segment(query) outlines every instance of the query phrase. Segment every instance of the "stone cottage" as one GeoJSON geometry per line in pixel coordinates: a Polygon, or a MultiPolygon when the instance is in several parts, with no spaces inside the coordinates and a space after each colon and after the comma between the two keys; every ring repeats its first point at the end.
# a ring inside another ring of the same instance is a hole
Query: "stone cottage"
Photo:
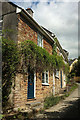
{"type": "MultiPolygon", "coordinates": [[[[31,8],[29,8],[25,10],[20,7],[16,5],[11,2],[5,2],[3,3],[2,4],[2,15],[3,29],[11,29],[15,31],[15,33],[9,34],[7,33],[10,39],[14,40],[16,43],[17,44],[21,42],[26,40],[30,40],[34,42],[37,45],[41,47],[47,49],[45,50],[49,52],[49,54],[52,54],[53,45],[54,43],[54,39],[55,35],[51,32],[45,28],[41,26],[35,21],[33,16],[33,12],[31,8]]],[[[12,90],[10,97],[11,101],[13,105],[14,109],[23,108],[27,107],[26,106],[27,101],[32,100],[41,100],[47,96],[52,94],[54,95],[58,93],[59,93],[60,90],[66,86],[66,79],[65,75],[63,71],[56,71],[56,74],[52,73],[48,72],[50,71],[44,71],[46,72],[39,74],[41,73],[32,72],[28,71],[25,76],[23,74],[19,73],[16,74],[15,79],[15,86],[12,90]]],[[[57,54],[61,56],[63,56],[63,58],[66,64],[68,61],[68,57],[64,50],[62,48],[59,42],[58,41],[57,50],[57,54]]]]}

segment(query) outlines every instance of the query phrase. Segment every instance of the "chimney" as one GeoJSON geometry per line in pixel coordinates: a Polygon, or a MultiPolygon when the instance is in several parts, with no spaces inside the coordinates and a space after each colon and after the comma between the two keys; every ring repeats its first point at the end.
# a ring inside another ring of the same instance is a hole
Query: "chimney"
{"type": "Polygon", "coordinates": [[[33,13],[34,13],[32,9],[31,8],[27,8],[26,10],[33,18],[33,13]]]}

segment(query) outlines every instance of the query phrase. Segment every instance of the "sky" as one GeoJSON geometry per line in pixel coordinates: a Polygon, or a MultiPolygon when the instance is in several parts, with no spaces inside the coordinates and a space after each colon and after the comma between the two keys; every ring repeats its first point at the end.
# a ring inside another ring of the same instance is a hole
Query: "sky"
{"type": "Polygon", "coordinates": [[[11,1],[23,8],[25,9],[28,8],[32,8],[32,9],[34,12],[33,17],[39,24],[40,25],[46,28],[54,33],[58,39],[63,49],[67,50],[69,53],[69,58],[74,59],[72,58],[77,58],[78,56],[78,1],[80,0],[9,0],[11,1]]]}

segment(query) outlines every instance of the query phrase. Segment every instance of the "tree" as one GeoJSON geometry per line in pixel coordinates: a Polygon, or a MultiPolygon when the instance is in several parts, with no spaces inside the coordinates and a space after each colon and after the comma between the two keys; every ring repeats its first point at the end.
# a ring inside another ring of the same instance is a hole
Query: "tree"
{"type": "Polygon", "coordinates": [[[73,65],[73,68],[70,73],[71,75],[71,77],[76,76],[80,76],[80,55],[78,58],[78,62],[73,65]]]}

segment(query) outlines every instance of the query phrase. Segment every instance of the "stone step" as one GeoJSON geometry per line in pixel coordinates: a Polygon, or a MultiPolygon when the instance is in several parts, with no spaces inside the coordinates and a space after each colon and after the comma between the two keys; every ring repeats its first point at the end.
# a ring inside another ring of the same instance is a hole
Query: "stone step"
{"type": "Polygon", "coordinates": [[[41,102],[34,101],[36,102],[28,102],[27,101],[26,106],[31,107],[33,107],[41,105],[41,102]]]}
{"type": "Polygon", "coordinates": [[[37,112],[38,112],[38,111],[43,109],[43,104],[41,104],[41,105],[33,107],[32,109],[37,112]]]}

